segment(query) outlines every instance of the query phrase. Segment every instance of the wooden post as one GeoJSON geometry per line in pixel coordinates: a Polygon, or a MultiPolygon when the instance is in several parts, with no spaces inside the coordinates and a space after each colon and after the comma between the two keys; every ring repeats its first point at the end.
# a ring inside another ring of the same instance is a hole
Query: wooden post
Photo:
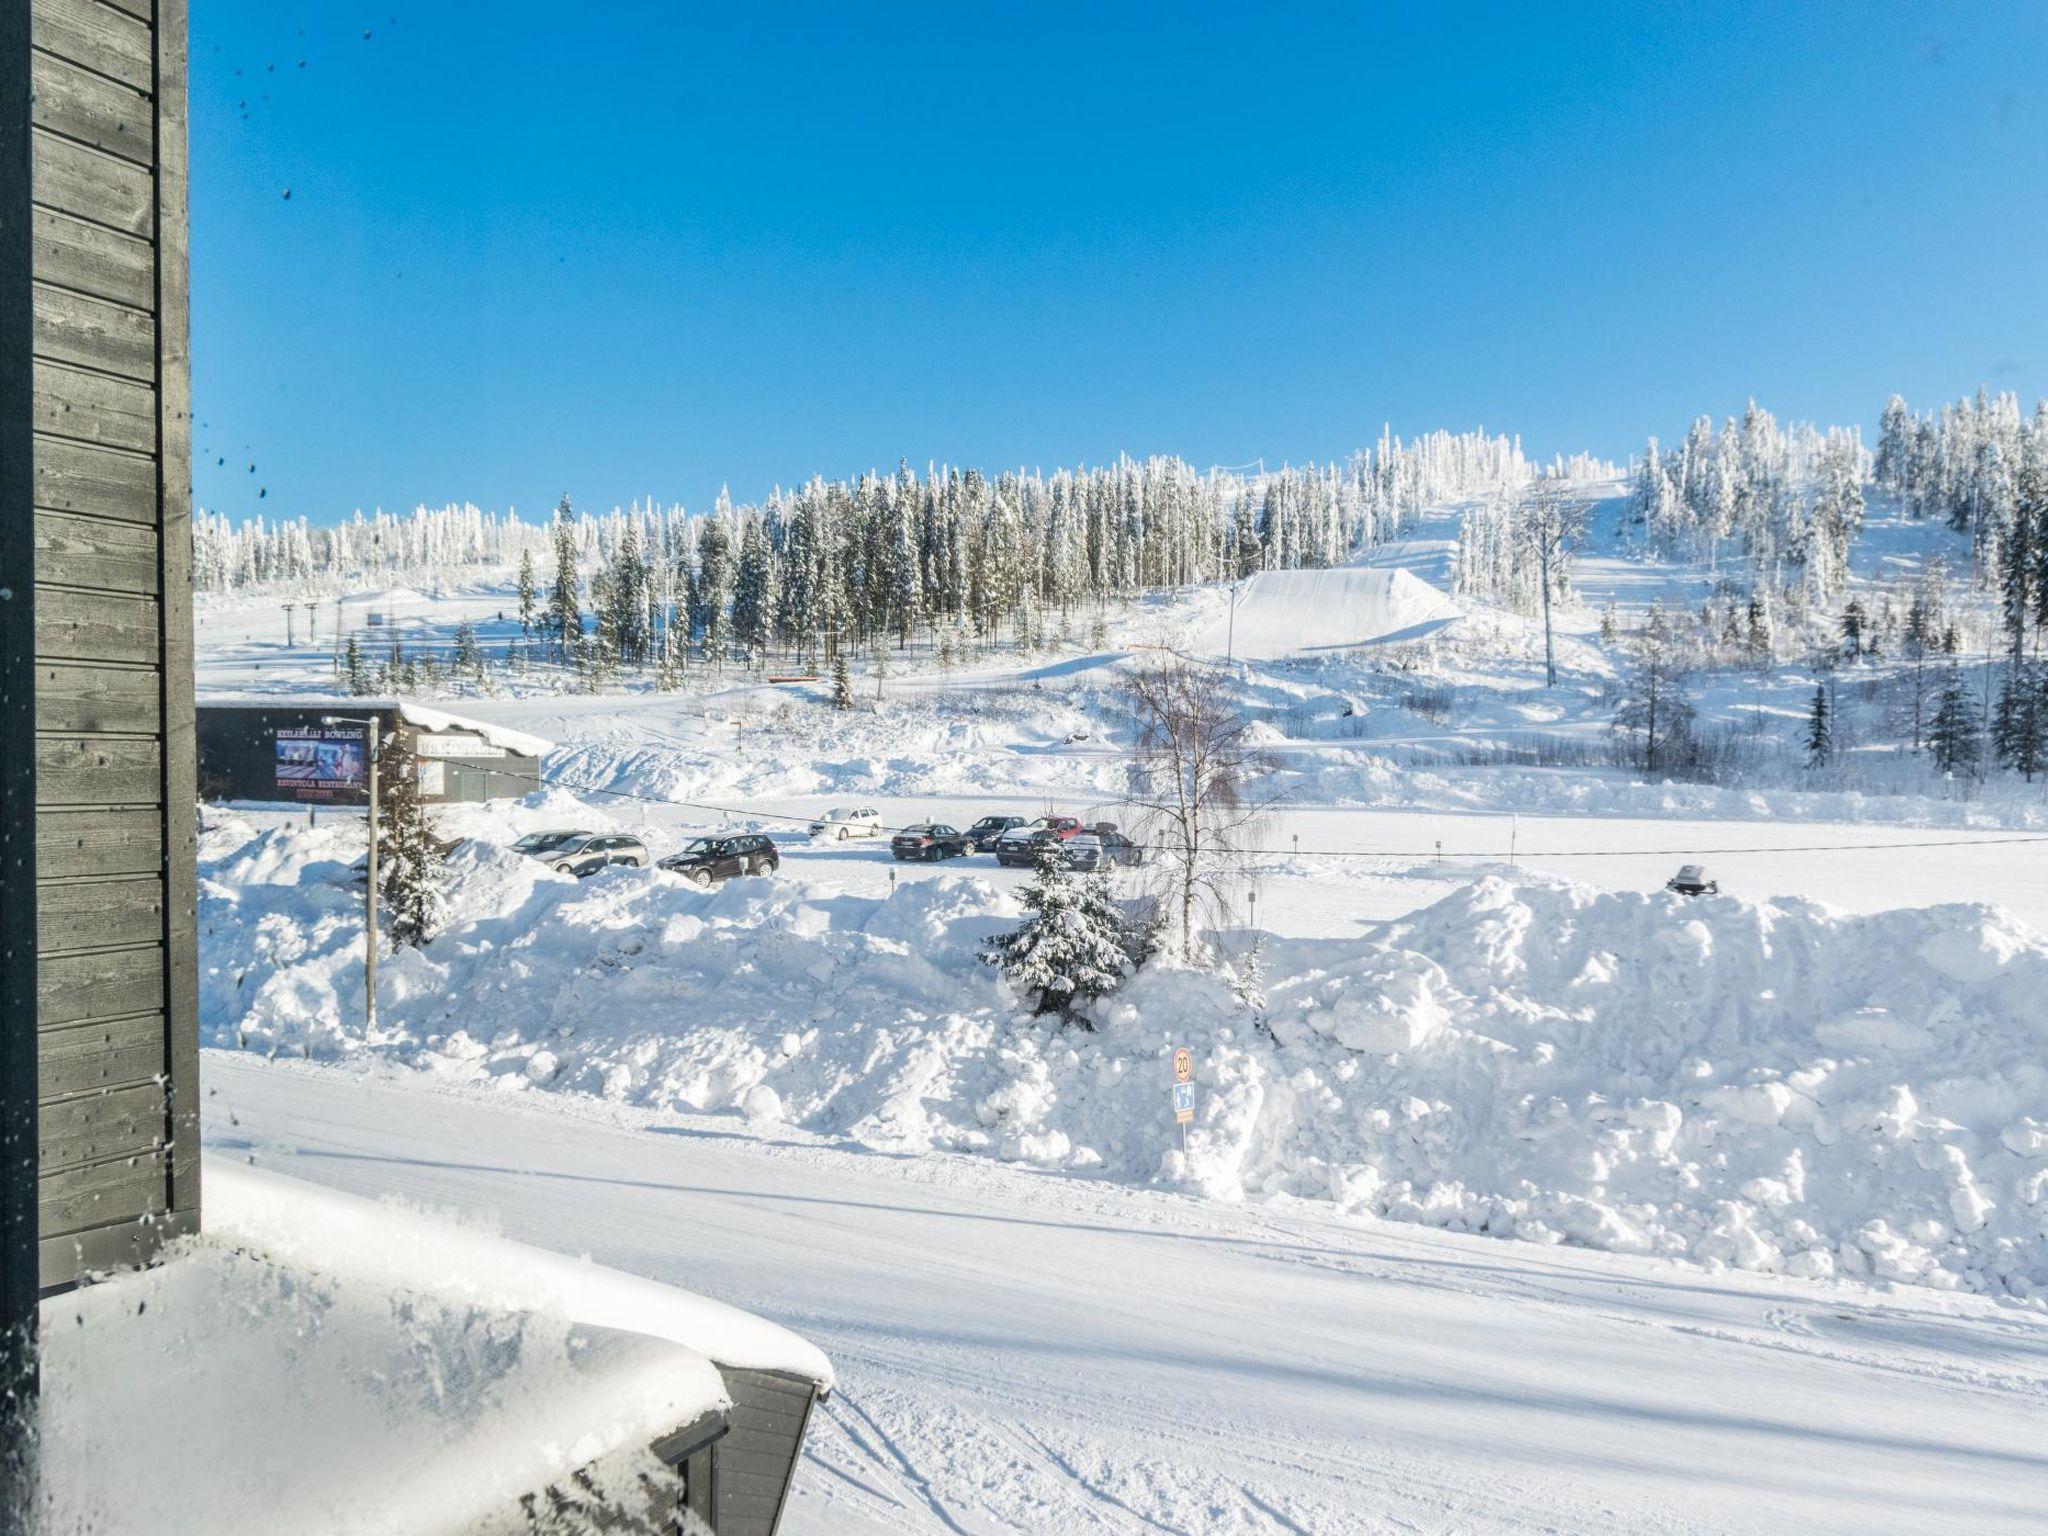
{"type": "Polygon", "coordinates": [[[381,721],[374,716],[365,724],[369,743],[367,756],[368,846],[366,868],[365,911],[365,1003],[366,1039],[374,1039],[376,1034],[377,990],[376,972],[377,958],[378,830],[378,800],[381,721]]]}
{"type": "Polygon", "coordinates": [[[0,1509],[30,1508],[32,1475],[26,1419],[34,1404],[38,1263],[37,940],[35,774],[34,558],[31,171],[31,64],[29,6],[0,5],[0,1509]]]}

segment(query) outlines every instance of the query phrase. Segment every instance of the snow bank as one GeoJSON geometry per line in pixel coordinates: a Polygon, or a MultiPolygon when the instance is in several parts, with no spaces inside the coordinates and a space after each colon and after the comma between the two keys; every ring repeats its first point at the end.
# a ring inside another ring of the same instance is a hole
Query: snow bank
{"type": "Polygon", "coordinates": [[[1369,939],[1271,942],[1264,1027],[1215,976],[1155,965],[1106,1004],[1094,1034],[1031,1021],[975,953],[984,936],[1016,922],[1010,898],[974,877],[909,882],[887,899],[829,894],[790,880],[739,880],[705,894],[657,872],[619,870],[575,884],[480,843],[461,854],[453,929],[431,946],[387,960],[378,1036],[360,1026],[360,921],[353,894],[306,877],[335,858],[324,827],[253,835],[229,822],[209,833],[204,866],[204,1023],[209,1044],[334,1055],[369,1054],[511,1093],[569,1089],[636,1105],[783,1122],[896,1150],[968,1150],[1135,1181],[1185,1182],[1219,1198],[1302,1196],[1400,1220],[1821,1277],[1839,1273],[2031,1297],[2048,1277],[2048,944],[1993,907],[1956,906],[1851,917],[1811,903],[1604,893],[1564,883],[1479,882],[1369,939]],[[1195,1051],[1200,1105],[1186,1161],[1169,1111],[1170,1051],[1179,1044],[1195,1051]]]}

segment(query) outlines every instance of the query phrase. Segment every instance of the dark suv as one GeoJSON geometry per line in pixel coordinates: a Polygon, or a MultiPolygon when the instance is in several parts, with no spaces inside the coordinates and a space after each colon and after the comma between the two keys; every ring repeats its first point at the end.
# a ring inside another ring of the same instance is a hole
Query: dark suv
{"type": "Polygon", "coordinates": [[[779,853],[770,838],[762,834],[709,835],[695,839],[682,851],[661,860],[658,867],[683,876],[701,888],[732,877],[772,873],[779,869],[779,853]]]}
{"type": "Polygon", "coordinates": [[[992,815],[981,818],[963,833],[969,853],[977,853],[991,850],[1004,832],[1026,824],[1026,818],[1006,815],[992,815]]]}
{"type": "Polygon", "coordinates": [[[963,856],[970,851],[967,836],[944,824],[920,824],[903,829],[891,839],[891,852],[895,859],[937,861],[947,858],[963,856]]]}

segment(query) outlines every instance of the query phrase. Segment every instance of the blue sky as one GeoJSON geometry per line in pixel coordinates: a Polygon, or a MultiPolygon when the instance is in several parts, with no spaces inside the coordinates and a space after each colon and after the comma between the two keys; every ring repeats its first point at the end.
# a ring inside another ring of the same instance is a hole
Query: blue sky
{"type": "Polygon", "coordinates": [[[1586,448],[1616,456],[1754,396],[1784,417],[1871,422],[1890,389],[1924,406],[1979,386],[2048,393],[2048,5],[1231,6],[495,4],[336,0],[193,0],[193,330],[198,500],[233,515],[333,516],[455,500],[541,513],[566,489],[583,505],[762,497],[772,485],[910,461],[1048,467],[1158,451],[1206,464],[1329,458],[1378,435],[1485,424],[1541,453],[1586,448]]]}

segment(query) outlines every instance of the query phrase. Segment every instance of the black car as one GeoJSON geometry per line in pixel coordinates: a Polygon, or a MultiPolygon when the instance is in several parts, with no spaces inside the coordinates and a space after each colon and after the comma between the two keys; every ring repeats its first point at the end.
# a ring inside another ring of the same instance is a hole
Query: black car
{"type": "Polygon", "coordinates": [[[1013,828],[1026,825],[1027,819],[1019,816],[993,815],[981,818],[963,833],[969,853],[989,852],[1003,833],[1013,828]]]}
{"type": "Polygon", "coordinates": [[[512,849],[535,858],[557,871],[583,878],[611,866],[645,867],[652,861],[649,851],[638,838],[621,834],[604,834],[570,830],[537,832],[522,837],[515,842],[512,849]]]}
{"type": "Polygon", "coordinates": [[[701,887],[733,877],[773,873],[779,869],[779,852],[770,838],[763,834],[708,835],[695,839],[682,851],[661,860],[659,867],[682,876],[701,887]]]}
{"type": "Polygon", "coordinates": [[[934,823],[908,827],[895,835],[891,842],[891,852],[895,859],[936,861],[947,858],[963,856],[971,850],[967,836],[948,825],[934,823]]]}

